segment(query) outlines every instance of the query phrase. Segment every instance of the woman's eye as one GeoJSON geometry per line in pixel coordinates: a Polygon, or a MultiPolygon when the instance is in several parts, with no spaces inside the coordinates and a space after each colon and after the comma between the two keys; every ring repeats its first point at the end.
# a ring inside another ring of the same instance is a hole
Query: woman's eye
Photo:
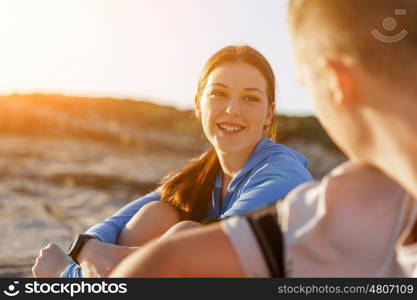
{"type": "Polygon", "coordinates": [[[211,96],[218,97],[225,97],[226,95],[226,93],[222,91],[214,90],[215,91],[211,91],[209,95],[211,96]]]}
{"type": "Polygon", "coordinates": [[[249,102],[258,102],[260,101],[258,97],[249,95],[248,95],[244,97],[245,100],[249,102]]]}

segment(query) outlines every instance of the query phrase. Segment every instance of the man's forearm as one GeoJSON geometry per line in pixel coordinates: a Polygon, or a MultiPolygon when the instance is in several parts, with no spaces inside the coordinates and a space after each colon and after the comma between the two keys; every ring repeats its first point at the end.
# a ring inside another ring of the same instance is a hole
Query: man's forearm
{"type": "Polygon", "coordinates": [[[240,277],[244,276],[234,251],[227,237],[222,230],[218,223],[182,232],[180,232],[167,239],[158,241],[153,241],[143,247],[123,260],[113,271],[109,277],[240,277]]]}

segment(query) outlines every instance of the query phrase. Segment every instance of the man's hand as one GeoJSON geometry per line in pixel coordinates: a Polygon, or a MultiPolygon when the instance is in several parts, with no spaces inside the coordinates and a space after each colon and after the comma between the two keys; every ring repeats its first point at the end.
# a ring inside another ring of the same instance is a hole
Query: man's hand
{"type": "Polygon", "coordinates": [[[50,277],[55,278],[59,277],[67,265],[67,264],[71,262],[70,258],[67,255],[58,245],[50,243],[47,246],[40,250],[40,252],[32,269],[33,277],[41,277],[46,278],[50,277]]]}
{"type": "Polygon", "coordinates": [[[120,261],[135,250],[138,248],[136,248],[114,245],[101,242],[95,239],[89,239],[84,245],[77,258],[80,263],[84,277],[107,277],[108,275],[120,261]]]}

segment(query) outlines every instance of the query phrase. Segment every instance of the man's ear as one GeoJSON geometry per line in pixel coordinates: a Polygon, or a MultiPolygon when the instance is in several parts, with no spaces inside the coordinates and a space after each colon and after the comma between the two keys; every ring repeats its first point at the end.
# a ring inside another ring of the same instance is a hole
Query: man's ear
{"type": "Polygon", "coordinates": [[[198,95],[195,95],[194,100],[194,104],[195,114],[197,118],[197,119],[201,119],[201,112],[200,108],[198,95]]]}
{"type": "Polygon", "coordinates": [[[348,65],[342,62],[327,60],[324,67],[327,74],[327,84],[331,93],[331,97],[335,104],[342,106],[348,106],[353,104],[355,99],[356,88],[353,76],[353,72],[352,68],[348,65]]]}

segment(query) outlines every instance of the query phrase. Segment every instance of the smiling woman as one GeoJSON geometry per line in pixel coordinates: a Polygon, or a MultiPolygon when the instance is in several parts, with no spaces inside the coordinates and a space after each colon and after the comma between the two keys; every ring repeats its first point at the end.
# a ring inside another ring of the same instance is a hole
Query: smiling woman
{"type": "Polygon", "coordinates": [[[254,67],[245,63],[230,63],[218,67],[210,75],[199,104],[196,108],[199,116],[205,116],[202,120],[203,128],[207,137],[210,141],[219,151],[226,152],[243,152],[243,156],[248,154],[263,135],[265,128],[270,128],[274,112],[274,103],[268,101],[266,89],[267,85],[266,81],[260,72],[254,67]]]}
{"type": "Polygon", "coordinates": [[[199,79],[195,101],[195,108],[196,116],[201,120],[203,129],[213,148],[204,155],[201,159],[186,167],[182,173],[168,181],[162,191],[162,198],[180,208],[191,219],[199,221],[207,217],[214,181],[220,169],[223,173],[219,203],[222,203],[227,191],[228,184],[242,168],[253,150],[263,137],[267,136],[274,141],[276,137],[276,128],[274,112],[275,108],[275,79],[274,74],[267,60],[256,50],[248,46],[230,46],[217,51],[207,62],[199,79]],[[199,188],[194,188],[197,183],[199,188]]]}
{"type": "MultiPolygon", "coordinates": [[[[195,102],[196,116],[201,120],[203,129],[213,147],[208,151],[178,172],[167,176],[157,190],[131,203],[103,222],[88,230],[88,236],[82,235],[78,238],[70,255],[82,268],[85,276],[106,276],[119,261],[134,250],[128,247],[137,247],[153,239],[167,236],[176,231],[195,226],[206,220],[213,220],[240,214],[268,205],[284,197],[287,193],[300,184],[313,179],[307,169],[307,159],[292,149],[274,142],[276,136],[275,127],[275,77],[269,64],[259,52],[248,46],[228,46],[216,52],[207,62],[200,77],[195,102]]],[[[81,277],[81,269],[75,264],[67,265],[69,260],[62,255],[57,247],[50,245],[42,250],[33,269],[35,276],[60,276],[61,272],[64,277],[81,277]]]]}

